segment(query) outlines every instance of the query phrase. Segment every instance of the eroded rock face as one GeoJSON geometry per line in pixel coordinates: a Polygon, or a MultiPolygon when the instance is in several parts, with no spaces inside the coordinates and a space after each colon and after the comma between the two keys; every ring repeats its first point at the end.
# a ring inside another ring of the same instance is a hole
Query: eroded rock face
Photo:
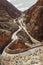
{"type": "Polygon", "coordinates": [[[38,2],[29,9],[23,13],[27,14],[24,16],[26,16],[26,20],[25,21],[27,25],[28,32],[36,39],[40,41],[42,41],[43,39],[43,0],[38,0],[38,2]]]}

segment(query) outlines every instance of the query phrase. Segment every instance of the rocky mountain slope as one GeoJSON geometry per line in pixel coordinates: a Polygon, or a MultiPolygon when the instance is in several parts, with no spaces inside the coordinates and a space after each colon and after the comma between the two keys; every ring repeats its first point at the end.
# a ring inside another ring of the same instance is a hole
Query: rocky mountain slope
{"type": "Polygon", "coordinates": [[[25,11],[24,10],[26,21],[25,19],[26,26],[27,24],[27,29],[28,31],[31,35],[32,36],[36,39],[40,41],[42,41],[43,39],[43,0],[38,0],[36,4],[34,5],[29,9],[25,11]]]}
{"type": "MultiPolygon", "coordinates": [[[[6,43],[7,45],[10,39],[11,41],[11,36],[13,32],[15,32],[18,28],[18,26],[19,25],[15,24],[14,23],[15,18],[17,18],[17,22],[19,18],[18,17],[22,18],[20,16],[21,14],[25,14],[24,19],[25,24],[26,22],[27,29],[31,36],[32,36],[36,39],[40,41],[42,41],[43,39],[43,0],[38,0],[36,4],[34,5],[29,9],[23,12],[24,13],[21,12],[12,5],[12,4],[5,0],[0,0],[0,54],[2,52],[1,49],[2,51],[4,47],[5,49],[6,43]],[[2,3],[2,1],[3,1],[3,2],[2,3]],[[7,34],[6,35],[6,33],[7,33],[7,34]]],[[[18,35],[18,37],[22,38],[24,40],[25,38],[25,43],[26,41],[30,43],[29,38],[28,37],[24,31],[25,30],[21,30],[17,35],[18,35]],[[23,35],[22,36],[22,34],[23,34],[23,35]]]]}
{"type": "Polygon", "coordinates": [[[5,47],[9,42],[11,39],[12,33],[16,31],[18,29],[18,25],[14,23],[15,19],[16,18],[20,16],[21,14],[21,12],[10,3],[6,0],[0,0],[0,54],[2,52],[5,47]]]}

